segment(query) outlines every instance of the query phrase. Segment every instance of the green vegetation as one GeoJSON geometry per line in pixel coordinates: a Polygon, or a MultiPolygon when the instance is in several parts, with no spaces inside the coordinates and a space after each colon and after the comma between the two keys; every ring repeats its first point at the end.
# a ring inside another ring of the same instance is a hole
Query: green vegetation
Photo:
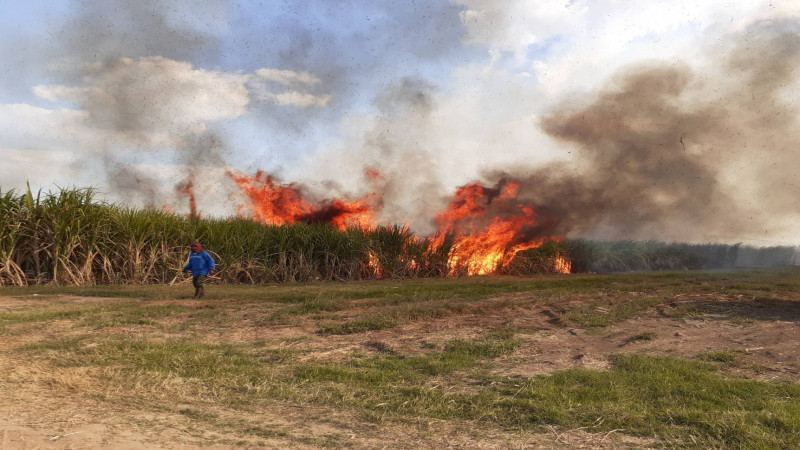
{"type": "Polygon", "coordinates": [[[698,355],[698,358],[705,361],[727,363],[736,361],[741,358],[742,354],[740,351],[712,351],[708,352],[704,352],[698,355]]]}
{"type": "Polygon", "coordinates": [[[657,334],[652,332],[647,332],[643,333],[640,333],[633,336],[627,339],[627,342],[648,341],[654,340],[657,336],[657,334]]]}
{"type": "MultiPolygon", "coordinates": [[[[202,241],[218,262],[220,268],[215,278],[218,282],[258,284],[285,282],[360,280],[382,278],[423,278],[462,274],[465,268],[448,266],[455,239],[454,235],[444,235],[441,245],[434,245],[434,239],[417,238],[406,228],[395,226],[363,230],[359,229],[337,230],[329,226],[300,224],[284,226],[270,226],[239,218],[223,219],[189,219],[155,210],[133,210],[96,201],[93,189],[62,189],[53,193],[0,191],[0,285],[16,286],[42,284],[74,285],[121,284],[161,284],[176,281],[188,255],[187,244],[195,240],[202,241]]],[[[577,239],[561,242],[547,242],[541,247],[524,251],[497,270],[499,274],[522,275],[553,272],[559,261],[570,261],[573,272],[594,272],[726,268],[738,266],[770,266],[791,264],[794,250],[790,247],[757,248],[716,244],[698,245],[624,241],[602,242],[577,239]]]]}
{"type": "Polygon", "coordinates": [[[92,189],[63,189],[55,193],[35,194],[29,190],[21,196],[12,191],[0,194],[0,285],[56,284],[69,285],[169,283],[177,278],[188,257],[187,244],[195,240],[201,240],[219,263],[218,280],[231,283],[258,283],[323,280],[356,280],[383,277],[433,277],[447,274],[446,265],[452,239],[445,239],[445,245],[434,247],[430,240],[419,240],[400,227],[382,227],[372,230],[351,229],[340,231],[328,226],[299,224],[284,226],[267,226],[245,219],[186,219],[176,215],[150,210],[133,210],[95,201],[92,189]],[[372,254],[380,261],[380,270],[373,266],[372,254]]]}
{"type": "MultiPolygon", "coordinates": [[[[403,419],[478,420],[503,428],[525,429],[552,424],[568,429],[586,427],[600,433],[618,429],[636,436],[656,436],[678,445],[751,448],[792,447],[800,444],[800,386],[725,378],[708,365],[681,360],[628,354],[613,354],[611,371],[573,369],[527,379],[484,376],[490,360],[514,351],[518,344],[513,340],[483,339],[471,342],[451,341],[440,352],[408,357],[393,355],[355,358],[336,363],[300,363],[276,366],[276,360],[260,357],[248,346],[213,345],[168,341],[104,341],[94,345],[87,336],[69,341],[53,341],[22,347],[17,351],[47,357],[54,365],[64,367],[114,367],[105,373],[105,382],[133,388],[149,382],[157,391],[165,388],[167,379],[185,379],[194,385],[188,395],[211,391],[218,401],[244,409],[272,399],[361,410],[382,421],[403,419]],[[487,387],[477,392],[452,392],[442,387],[430,386],[430,380],[457,372],[470,384],[487,387]]],[[[198,421],[216,422],[216,415],[185,408],[178,412],[198,421]]]]}
{"type": "Polygon", "coordinates": [[[660,303],[659,299],[651,297],[644,297],[640,298],[635,298],[624,301],[610,300],[603,300],[591,302],[569,311],[565,316],[568,321],[575,324],[586,327],[606,327],[630,318],[660,303]]]}
{"type": "Polygon", "coordinates": [[[581,369],[574,369],[517,383],[511,382],[498,389],[504,409],[515,412],[503,417],[517,424],[534,423],[556,423],[568,428],[596,425],[599,430],[624,429],[626,433],[647,436],[659,436],[680,446],[691,444],[705,448],[786,448],[800,445],[800,387],[795,385],[766,383],[722,377],[707,365],[682,360],[618,353],[612,357],[612,370],[603,372],[581,369]]]}
{"type": "MultiPolygon", "coordinates": [[[[392,417],[425,417],[447,420],[482,420],[496,423],[499,427],[526,428],[550,424],[567,428],[590,427],[600,432],[621,429],[633,435],[662,437],[677,443],[731,447],[792,447],[800,444],[800,386],[724,378],[707,365],[674,359],[625,354],[614,355],[610,372],[576,369],[525,379],[486,377],[481,370],[490,360],[513,351],[519,343],[509,340],[452,341],[440,352],[414,357],[390,356],[358,358],[338,363],[299,363],[277,371],[275,361],[260,357],[245,346],[213,345],[167,341],[105,341],[93,344],[87,336],[69,341],[53,341],[22,347],[18,351],[48,357],[55,365],[70,367],[116,367],[107,381],[130,386],[160,378],[184,378],[198,384],[195,390],[208,390],[224,396],[226,402],[244,407],[272,398],[330,405],[376,412],[392,417]],[[427,380],[460,371],[464,378],[489,387],[480,392],[452,393],[442,388],[426,387],[427,380]]],[[[196,420],[216,420],[216,416],[184,408],[179,412],[196,420]]]]}
{"type": "Polygon", "coordinates": [[[686,304],[682,305],[677,305],[673,308],[668,309],[664,310],[663,314],[668,317],[675,318],[698,318],[704,315],[705,311],[703,310],[702,306],[694,304],[686,304]]]}
{"type": "MultiPolygon", "coordinates": [[[[169,413],[191,423],[196,430],[213,430],[236,439],[231,443],[250,447],[265,439],[319,446],[345,446],[346,436],[311,437],[295,432],[291,422],[273,426],[260,422],[256,412],[281,407],[323,417],[333,410],[359,427],[438,422],[504,432],[543,432],[579,429],[602,436],[611,433],[652,439],[655,446],[714,448],[794,448],[800,444],[800,387],[792,384],[747,380],[724,373],[729,369],[746,370],[750,363],[746,351],[726,348],[690,354],[689,360],[620,353],[603,354],[608,370],[564,367],[546,375],[503,375],[534,345],[550,345],[541,328],[547,316],[530,321],[544,309],[560,313],[555,324],[599,330],[644,314],[679,323],[692,316],[664,317],[655,310],[691,309],[692,299],[704,305],[716,297],[754,299],[753,308],[779,306],[800,291],[800,278],[795,268],[769,270],[641,273],[605,275],[452,278],[268,285],[229,285],[212,287],[204,301],[189,300],[187,286],[37,286],[0,288],[0,294],[20,305],[0,313],[0,336],[12,336],[0,350],[0,357],[13,364],[11,377],[28,384],[42,383],[49,393],[65,389],[112,409],[169,413]],[[85,303],[63,301],[63,294],[96,297],[85,303]],[[522,322],[506,323],[514,316],[536,310],[522,322]]],[[[653,331],[639,330],[617,337],[621,349],[637,352],[639,342],[659,339],[653,331]]],[[[721,306],[706,309],[712,318],[725,314],[721,306]]]]}
{"type": "Polygon", "coordinates": [[[581,239],[567,241],[558,245],[564,248],[563,252],[571,260],[573,271],[610,272],[652,270],[723,269],[738,267],[774,267],[795,264],[795,249],[791,246],[759,248],[740,245],[668,243],[653,241],[592,241],[581,239]]]}

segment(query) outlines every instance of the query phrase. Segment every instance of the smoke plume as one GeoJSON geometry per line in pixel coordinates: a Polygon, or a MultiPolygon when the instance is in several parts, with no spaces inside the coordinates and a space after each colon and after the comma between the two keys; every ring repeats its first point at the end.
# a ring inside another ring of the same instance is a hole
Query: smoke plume
{"type": "Polygon", "coordinates": [[[731,38],[706,73],[683,64],[641,65],[625,69],[597,94],[589,96],[583,107],[561,109],[542,118],[541,128],[576,151],[576,160],[528,170],[487,171],[487,179],[496,181],[511,178],[521,182],[520,196],[536,204],[539,214],[559,223],[556,230],[572,235],[612,238],[686,240],[731,239],[776,231],[797,215],[800,190],[794,181],[800,156],[796,143],[800,134],[790,86],[798,86],[793,70],[800,62],[800,26],[796,22],[755,24],[742,35],[731,38]]]}
{"type": "MultiPolygon", "coordinates": [[[[524,231],[525,239],[552,234],[586,237],[706,241],[789,234],[800,213],[800,184],[795,169],[800,161],[798,111],[800,85],[796,70],[800,61],[800,22],[796,19],[760,21],[746,27],[717,23],[701,29],[708,35],[703,50],[692,49],[685,60],[647,61],[627,66],[597,88],[595,77],[574,76],[573,58],[592,60],[576,67],[615,66],[647,52],[634,42],[650,33],[645,24],[626,34],[621,19],[646,16],[662,9],[648,9],[637,16],[613,3],[565,2],[555,9],[544,3],[435,0],[400,8],[393,2],[343,1],[319,14],[317,2],[278,2],[263,10],[227,0],[114,2],[79,0],[60,29],[53,29],[53,45],[36,47],[51,71],[31,89],[38,102],[49,101],[54,110],[32,105],[0,104],[7,116],[20,115],[19,123],[0,122],[3,134],[24,136],[1,141],[0,146],[15,149],[17,167],[34,160],[24,149],[60,149],[73,164],[71,173],[97,173],[114,197],[156,208],[177,194],[181,211],[196,196],[195,214],[204,212],[204,203],[221,204],[238,188],[225,174],[263,168],[296,188],[314,205],[331,205],[330,198],[373,199],[379,223],[409,225],[420,235],[437,231],[436,216],[453,202],[453,188],[477,180],[486,194],[487,217],[519,211],[517,201],[535,209],[537,220],[524,231]],[[618,19],[607,34],[622,34],[616,41],[592,39],[588,49],[579,45],[589,24],[596,24],[604,6],[618,19]],[[588,25],[574,36],[563,30],[577,18],[588,25]],[[351,31],[340,26],[353,17],[361,20],[351,31]],[[47,139],[37,129],[63,127],[47,139]],[[588,56],[602,46],[612,49],[595,59],[588,56]],[[494,195],[513,185],[518,196],[494,195]],[[587,90],[566,96],[566,86],[587,90]],[[720,38],[721,29],[736,30],[720,38]]],[[[688,19],[672,17],[657,37],[680,32],[688,19]]],[[[699,18],[712,18],[717,5],[702,5],[699,18]]],[[[238,199],[234,196],[224,213],[235,212],[238,199]]],[[[736,12],[758,9],[739,2],[736,12]]],[[[698,30],[675,39],[695,39],[698,30]]],[[[781,2],[788,18],[791,2],[781,2]]]]}

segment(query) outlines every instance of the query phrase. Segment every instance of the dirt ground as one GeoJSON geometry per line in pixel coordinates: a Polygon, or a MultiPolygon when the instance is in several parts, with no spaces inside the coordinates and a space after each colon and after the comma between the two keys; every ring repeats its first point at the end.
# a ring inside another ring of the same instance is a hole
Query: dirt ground
{"type": "MultiPolygon", "coordinates": [[[[656,306],[630,319],[605,328],[585,329],[564,322],[562,313],[567,304],[513,307],[492,314],[466,315],[414,322],[387,330],[321,338],[303,324],[228,331],[247,334],[247,339],[262,339],[313,336],[302,345],[315,347],[302,357],[320,361],[334,360],[354,349],[367,352],[379,348],[412,352],[426,343],[478,336],[485,330],[505,326],[526,331],[517,336],[524,343],[513,352],[493,361],[494,374],[512,377],[529,377],[578,366],[601,370],[608,368],[608,356],[622,351],[694,359],[720,352],[737,355],[737,360],[720,365],[722,372],[753,379],[800,383],[800,292],[794,298],[750,299],[739,296],[702,293],[677,295],[672,302],[656,306]],[[689,307],[703,308],[704,314],[696,316],[677,316],[671,313],[689,307]],[[648,332],[653,339],[631,339],[648,332]]],[[[116,407],[63,387],[78,386],[89,373],[54,374],[43,362],[22,359],[7,351],[29,342],[30,335],[4,336],[0,346],[0,449],[143,449],[238,448],[237,443],[205,445],[209,437],[218,437],[213,430],[194,429],[174,413],[116,407]]],[[[261,422],[291,431],[290,435],[338,436],[332,447],[387,448],[624,448],[648,445],[648,440],[627,437],[618,432],[592,433],[590,429],[556,430],[542,433],[462,428],[444,421],[391,426],[353,426],[347,412],[317,407],[311,412],[293,405],[275,403],[271,409],[253,412],[261,422]]],[[[40,299],[0,297],[0,311],[9,311],[38,304],[100,302],[106,299],[60,296],[40,299]]],[[[264,448],[313,448],[319,444],[305,444],[280,436],[266,436],[264,448]]],[[[507,295],[497,301],[523,300],[524,293],[507,295]]]]}

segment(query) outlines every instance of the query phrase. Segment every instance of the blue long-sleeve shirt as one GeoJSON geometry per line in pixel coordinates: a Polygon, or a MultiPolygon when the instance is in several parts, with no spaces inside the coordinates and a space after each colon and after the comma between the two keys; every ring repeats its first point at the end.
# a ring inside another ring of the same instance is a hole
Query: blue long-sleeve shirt
{"type": "Polygon", "coordinates": [[[215,263],[213,259],[205,250],[199,253],[191,252],[188,264],[184,267],[183,271],[191,270],[193,276],[208,275],[210,270],[215,270],[215,263]]]}

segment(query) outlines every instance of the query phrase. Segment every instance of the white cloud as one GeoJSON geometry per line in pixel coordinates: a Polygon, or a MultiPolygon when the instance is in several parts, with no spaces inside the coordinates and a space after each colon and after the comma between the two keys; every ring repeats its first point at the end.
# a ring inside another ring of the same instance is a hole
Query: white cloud
{"type": "Polygon", "coordinates": [[[490,65],[466,64],[453,69],[445,94],[437,96],[432,128],[438,130],[436,138],[441,148],[435,156],[448,183],[468,182],[486,168],[507,167],[517,164],[537,165],[549,159],[569,157],[562,145],[553,141],[538,128],[537,118],[565,105],[566,100],[585,101],[623,67],[633,64],[661,61],[699,65],[699,61],[710,61],[716,39],[741,30],[756,20],[800,16],[800,3],[792,0],[762,1],[742,0],[721,2],[699,2],[695,0],[677,0],[670,2],[633,2],[614,0],[512,0],[500,2],[489,0],[450,0],[467,8],[460,16],[468,31],[465,41],[473,45],[484,46],[491,57],[490,65]],[[458,160],[457,169],[449,162],[458,160]],[[503,55],[513,56],[509,62],[503,55]]]}
{"type": "Polygon", "coordinates": [[[289,105],[302,108],[319,107],[326,107],[332,99],[331,94],[316,94],[307,92],[308,87],[320,84],[321,80],[308,72],[262,68],[255,71],[255,76],[251,78],[248,85],[255,95],[257,99],[283,105],[289,105]],[[270,83],[274,83],[283,86],[286,90],[276,91],[270,83]]]}
{"type": "Polygon", "coordinates": [[[614,0],[514,0],[499,2],[488,0],[451,0],[467,8],[462,14],[462,20],[468,31],[465,42],[486,47],[496,62],[504,52],[513,54],[520,71],[534,73],[543,95],[556,96],[592,89],[623,66],[636,61],[690,59],[698,49],[709,43],[699,41],[707,36],[740,29],[755,20],[800,15],[800,3],[793,0],[734,0],[723,2],[707,2],[692,0],[676,0],[668,2],[633,2],[614,0]]]}
{"type": "MultiPolygon", "coordinates": [[[[592,99],[600,86],[607,86],[610,77],[628,64],[655,61],[694,64],[694,60],[710,61],[715,42],[759,19],[800,14],[800,4],[788,1],[767,2],[735,1],[722,3],[679,0],[672,2],[631,2],[614,0],[534,1],[451,0],[467,7],[461,17],[469,32],[465,41],[476,46],[485,46],[490,64],[468,63],[452,68],[449,76],[430,97],[431,111],[423,117],[411,113],[380,117],[374,113],[352,114],[343,119],[341,140],[330,142],[289,169],[288,179],[337,180],[347,191],[368,190],[360,171],[365,165],[384,169],[405,185],[408,193],[394,198],[399,204],[386,203],[384,215],[394,222],[409,223],[442,206],[441,199],[419,194],[427,181],[435,181],[448,193],[452,187],[480,178],[483,170],[537,166],[554,159],[571,159],[570,149],[551,138],[538,128],[538,118],[566,105],[564,100],[573,96],[578,102],[592,99]]],[[[416,230],[425,232],[424,223],[415,222],[416,230]]]]}
{"type": "Polygon", "coordinates": [[[259,99],[273,102],[284,105],[291,105],[304,108],[311,107],[323,107],[327,105],[333,97],[327,94],[316,96],[312,94],[291,90],[277,94],[269,92],[265,92],[260,95],[259,99]]]}
{"type": "Polygon", "coordinates": [[[263,101],[302,108],[327,106],[331,99],[329,94],[304,92],[308,86],[320,84],[320,80],[308,73],[283,70],[261,69],[255,73],[225,72],[196,68],[192,63],[160,57],[144,57],[136,59],[124,58],[104,63],[89,63],[68,59],[52,61],[50,69],[76,82],[33,86],[32,93],[39,98],[72,108],[47,109],[26,104],[0,104],[0,151],[5,162],[0,167],[0,189],[24,188],[26,182],[48,189],[58,186],[97,186],[113,201],[129,202],[140,206],[172,199],[168,204],[180,210],[183,205],[181,198],[175,199],[173,185],[191,173],[203,172],[202,182],[197,187],[203,210],[215,214],[233,214],[219,205],[226,204],[227,188],[220,194],[211,194],[230,181],[223,175],[222,152],[228,151],[208,128],[212,123],[232,121],[247,115],[254,102],[263,101]]]}
{"type": "Polygon", "coordinates": [[[243,75],[197,69],[189,63],[176,61],[160,57],[149,57],[136,60],[125,58],[104,66],[87,68],[83,86],[65,86],[61,85],[37,86],[32,90],[38,97],[53,101],[64,101],[79,105],[86,114],[86,125],[91,128],[105,130],[147,145],[169,145],[182,135],[204,131],[207,122],[234,119],[247,113],[250,96],[245,84],[247,77],[243,75]]]}
{"type": "Polygon", "coordinates": [[[81,112],[67,109],[51,110],[24,104],[0,104],[0,154],[4,160],[0,167],[0,189],[23,188],[28,180],[36,188],[43,186],[51,187],[55,184],[63,186],[70,185],[84,181],[83,186],[91,184],[91,179],[81,180],[79,171],[72,166],[82,156],[80,152],[93,144],[93,134],[86,131],[82,124],[85,114],[81,112]]]}
{"type": "Polygon", "coordinates": [[[59,85],[37,85],[32,88],[32,93],[37,97],[52,102],[58,102],[67,99],[76,99],[81,97],[87,93],[87,89],[82,87],[74,87],[59,85]]]}
{"type": "Polygon", "coordinates": [[[468,31],[466,41],[474,44],[485,45],[493,52],[511,51],[523,59],[526,50],[529,45],[543,42],[563,32],[575,24],[575,18],[583,16],[586,12],[586,6],[566,0],[521,1],[517,0],[499,2],[492,0],[453,0],[454,3],[467,7],[461,14],[461,19],[468,31]]]}
{"type": "Polygon", "coordinates": [[[272,81],[285,86],[290,86],[294,84],[316,84],[320,82],[319,78],[308,72],[299,72],[288,70],[262,68],[255,71],[257,76],[266,80],[272,81]]]}
{"type": "Polygon", "coordinates": [[[0,104],[0,147],[26,149],[24,148],[46,150],[59,149],[66,145],[77,143],[85,144],[92,140],[94,133],[89,132],[82,124],[86,117],[85,112],[68,109],[57,109],[53,110],[25,104],[0,104]]]}
{"type": "Polygon", "coordinates": [[[232,120],[247,115],[251,100],[260,100],[304,108],[326,106],[332,98],[327,94],[311,94],[295,88],[276,91],[269,90],[265,82],[274,81],[281,85],[310,85],[319,83],[319,79],[309,73],[262,68],[251,74],[212,71],[194,67],[191,63],[159,57],[145,57],[137,59],[123,58],[108,64],[84,64],[62,60],[56,62],[54,67],[61,71],[83,72],[82,85],[36,85],[32,90],[37,97],[54,102],[65,102],[78,106],[83,113],[86,127],[111,134],[114,139],[122,139],[146,147],[179,147],[185,136],[203,133],[210,122],[232,120]]]}

